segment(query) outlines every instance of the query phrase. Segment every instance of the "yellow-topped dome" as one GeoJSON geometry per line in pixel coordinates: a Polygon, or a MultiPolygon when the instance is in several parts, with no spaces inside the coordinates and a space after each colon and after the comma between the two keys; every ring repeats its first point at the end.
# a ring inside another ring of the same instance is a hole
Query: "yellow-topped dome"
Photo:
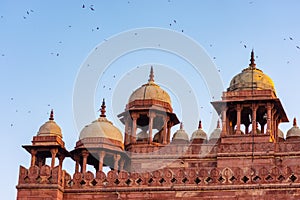
{"type": "Polygon", "coordinates": [[[61,129],[56,123],[54,120],[54,117],[53,110],[51,110],[49,121],[45,122],[39,129],[37,136],[58,136],[62,138],[62,134],[61,129]]]}
{"type": "Polygon", "coordinates": [[[118,141],[122,143],[123,141],[123,137],[121,132],[118,128],[113,125],[113,123],[108,120],[107,119],[105,113],[105,104],[104,99],[101,108],[101,114],[99,118],[91,123],[91,124],[85,126],[80,133],[79,139],[81,140],[85,138],[93,138],[93,137],[109,139],[118,141]]]}
{"type": "Polygon", "coordinates": [[[153,69],[151,66],[150,77],[148,83],[145,84],[140,87],[133,92],[130,97],[128,102],[129,104],[137,100],[157,100],[161,102],[164,102],[170,105],[171,105],[171,99],[168,93],[162,89],[161,89],[159,85],[157,85],[154,81],[153,69]]]}
{"type": "Polygon", "coordinates": [[[256,90],[272,90],[276,95],[276,93],[273,80],[267,75],[263,73],[263,71],[257,68],[256,67],[254,56],[254,52],[252,50],[251,54],[251,58],[250,61],[251,61],[250,65],[240,73],[234,77],[233,78],[230,83],[230,85],[227,91],[251,90],[253,89],[256,90]]]}

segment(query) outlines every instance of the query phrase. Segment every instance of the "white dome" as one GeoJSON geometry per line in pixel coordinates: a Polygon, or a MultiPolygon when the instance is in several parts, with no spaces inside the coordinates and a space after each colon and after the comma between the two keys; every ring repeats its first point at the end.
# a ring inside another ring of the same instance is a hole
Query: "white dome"
{"type": "Polygon", "coordinates": [[[192,140],[196,139],[200,139],[207,140],[207,134],[206,134],[204,130],[203,132],[201,121],[199,121],[199,125],[197,130],[193,132],[191,139],[192,140]]]}
{"type": "Polygon", "coordinates": [[[221,131],[219,120],[217,123],[217,126],[215,130],[214,128],[214,130],[210,135],[210,139],[219,139],[221,134],[222,129],[221,131]]]}
{"type": "Polygon", "coordinates": [[[49,121],[45,122],[39,129],[37,136],[58,136],[62,138],[62,132],[60,127],[56,123],[54,120],[53,114],[53,110],[51,110],[49,121]]]}
{"type": "Polygon", "coordinates": [[[100,137],[114,140],[118,141],[123,142],[123,139],[121,131],[116,127],[114,126],[112,122],[108,121],[105,117],[101,117],[94,121],[90,124],[84,127],[80,133],[79,139],[82,140],[80,139],[95,137],[100,137]]]}
{"type": "Polygon", "coordinates": [[[287,133],[287,137],[285,138],[294,137],[300,137],[300,130],[298,126],[297,125],[296,118],[294,118],[293,125],[294,126],[290,129],[289,129],[287,133]]]}
{"type": "Polygon", "coordinates": [[[180,129],[175,132],[173,136],[172,140],[184,140],[189,141],[189,139],[188,135],[183,128],[183,126],[181,122],[180,129]]]}

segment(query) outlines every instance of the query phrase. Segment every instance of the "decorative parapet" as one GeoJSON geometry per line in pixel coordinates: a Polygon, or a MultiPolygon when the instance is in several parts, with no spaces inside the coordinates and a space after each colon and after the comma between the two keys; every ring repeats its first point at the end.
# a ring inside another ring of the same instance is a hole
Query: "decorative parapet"
{"type": "Polygon", "coordinates": [[[272,99],[277,98],[275,94],[272,90],[241,90],[237,91],[231,91],[223,92],[222,100],[227,100],[244,99],[272,99]]]}
{"type": "Polygon", "coordinates": [[[99,189],[126,188],[130,189],[143,188],[161,187],[170,190],[172,190],[177,187],[196,187],[197,189],[215,187],[220,188],[229,186],[233,187],[253,187],[257,186],[266,187],[274,187],[279,184],[283,187],[287,186],[296,185],[300,186],[300,165],[288,166],[256,167],[249,168],[249,167],[242,168],[236,167],[231,168],[227,167],[222,168],[212,167],[186,168],[166,168],[150,172],[139,173],[122,171],[118,172],[113,170],[106,174],[100,170],[95,174],[89,171],[84,173],[77,172],[71,176],[63,170],[60,175],[58,166],[52,169],[47,164],[41,167],[33,166],[28,169],[20,165],[19,182],[17,188],[25,188],[31,186],[40,187],[58,186],[64,189],[99,189]]]}
{"type": "Polygon", "coordinates": [[[212,144],[180,144],[158,145],[138,145],[134,145],[128,146],[126,150],[132,153],[132,155],[136,158],[140,157],[143,158],[147,155],[162,157],[163,154],[166,157],[178,157],[179,154],[181,156],[186,155],[192,156],[194,155],[203,157],[205,156],[209,157],[212,156],[216,156],[217,151],[218,147],[216,145],[212,144]]]}
{"type": "Polygon", "coordinates": [[[126,110],[131,109],[135,109],[147,107],[150,107],[154,105],[161,107],[166,109],[167,112],[173,112],[173,110],[170,104],[166,102],[158,100],[152,99],[145,99],[141,100],[134,100],[134,101],[127,104],[126,106],[126,110]]]}
{"type": "Polygon", "coordinates": [[[237,168],[239,167],[231,168],[203,168],[195,169],[197,168],[183,169],[164,169],[151,172],[141,173],[130,173],[123,171],[118,173],[115,171],[109,171],[107,175],[103,172],[97,172],[95,176],[92,172],[80,173],[78,172],[73,175],[73,179],[66,181],[65,189],[84,189],[101,188],[105,189],[114,188],[133,188],[164,187],[171,189],[181,186],[188,186],[201,188],[205,186],[206,188],[210,186],[214,187],[223,186],[248,186],[278,184],[280,182],[281,186],[295,184],[300,184],[300,166],[294,166],[292,167],[281,167],[283,168],[276,167],[268,168],[264,167],[258,168],[237,168]]]}
{"type": "Polygon", "coordinates": [[[33,166],[28,169],[22,166],[20,166],[19,177],[18,188],[22,185],[31,184],[42,184],[40,185],[47,184],[56,184],[62,186],[65,184],[65,180],[68,175],[64,170],[63,170],[60,175],[59,170],[59,166],[55,166],[52,170],[51,167],[47,165],[42,165],[44,166],[40,167],[36,166],[33,166]]]}

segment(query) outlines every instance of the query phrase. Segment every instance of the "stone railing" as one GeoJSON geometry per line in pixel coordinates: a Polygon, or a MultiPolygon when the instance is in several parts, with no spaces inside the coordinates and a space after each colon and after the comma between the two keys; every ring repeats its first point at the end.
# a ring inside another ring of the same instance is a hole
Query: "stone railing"
{"type": "Polygon", "coordinates": [[[195,187],[208,186],[221,186],[226,185],[230,186],[235,185],[247,185],[270,184],[275,184],[279,183],[289,185],[295,183],[300,183],[300,166],[296,166],[292,167],[277,168],[279,167],[268,168],[264,167],[260,168],[223,168],[221,169],[217,168],[181,169],[165,169],[144,173],[130,173],[123,171],[118,173],[115,171],[109,171],[107,175],[103,172],[97,172],[95,176],[92,172],[80,173],[75,173],[72,179],[70,175],[65,176],[65,188],[75,189],[82,188],[125,188],[134,188],[158,186],[161,187],[173,188],[177,186],[191,186],[195,187]]]}
{"type": "Polygon", "coordinates": [[[146,146],[148,145],[141,146],[143,145],[137,146],[132,146],[127,149],[130,153],[136,157],[143,157],[146,155],[145,154],[153,156],[159,156],[161,157],[165,155],[167,158],[168,156],[172,157],[177,156],[175,157],[186,155],[190,155],[194,154],[198,156],[201,155],[209,156],[210,155],[216,155],[217,151],[217,146],[213,144],[212,145],[208,144],[200,144],[202,145],[196,144],[168,144],[170,145],[162,146],[146,146]]]}
{"type": "Polygon", "coordinates": [[[36,166],[32,166],[28,169],[22,166],[20,166],[19,177],[19,185],[24,184],[57,184],[62,186],[66,183],[64,183],[64,178],[61,178],[69,175],[63,170],[60,174],[59,166],[57,166],[52,169],[47,165],[45,165],[41,167],[36,166]]]}

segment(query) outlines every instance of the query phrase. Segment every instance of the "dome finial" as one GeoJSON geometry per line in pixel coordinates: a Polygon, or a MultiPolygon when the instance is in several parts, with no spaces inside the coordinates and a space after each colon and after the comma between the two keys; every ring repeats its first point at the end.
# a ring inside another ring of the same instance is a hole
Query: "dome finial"
{"type": "Polygon", "coordinates": [[[220,128],[220,122],[218,118],[217,124],[217,128],[220,128]]]}
{"type": "Polygon", "coordinates": [[[183,128],[183,122],[180,122],[180,130],[184,129],[183,128]]]}
{"type": "Polygon", "coordinates": [[[202,129],[202,121],[200,120],[199,122],[198,129],[202,129]]]}
{"type": "Polygon", "coordinates": [[[101,112],[100,117],[106,117],[105,113],[106,113],[105,107],[106,109],[105,101],[104,97],[103,99],[100,111],[101,112]]]}
{"type": "Polygon", "coordinates": [[[249,64],[252,69],[255,69],[256,66],[254,56],[254,51],[252,48],[251,55],[250,64],[249,64]]]}
{"type": "Polygon", "coordinates": [[[54,113],[52,108],[51,110],[49,120],[54,120],[54,113]]]}
{"type": "Polygon", "coordinates": [[[297,125],[296,117],[294,117],[293,122],[293,126],[296,127],[297,125]]]}
{"type": "Polygon", "coordinates": [[[149,78],[148,82],[149,81],[150,82],[154,82],[154,77],[153,66],[151,66],[149,78]]]}

